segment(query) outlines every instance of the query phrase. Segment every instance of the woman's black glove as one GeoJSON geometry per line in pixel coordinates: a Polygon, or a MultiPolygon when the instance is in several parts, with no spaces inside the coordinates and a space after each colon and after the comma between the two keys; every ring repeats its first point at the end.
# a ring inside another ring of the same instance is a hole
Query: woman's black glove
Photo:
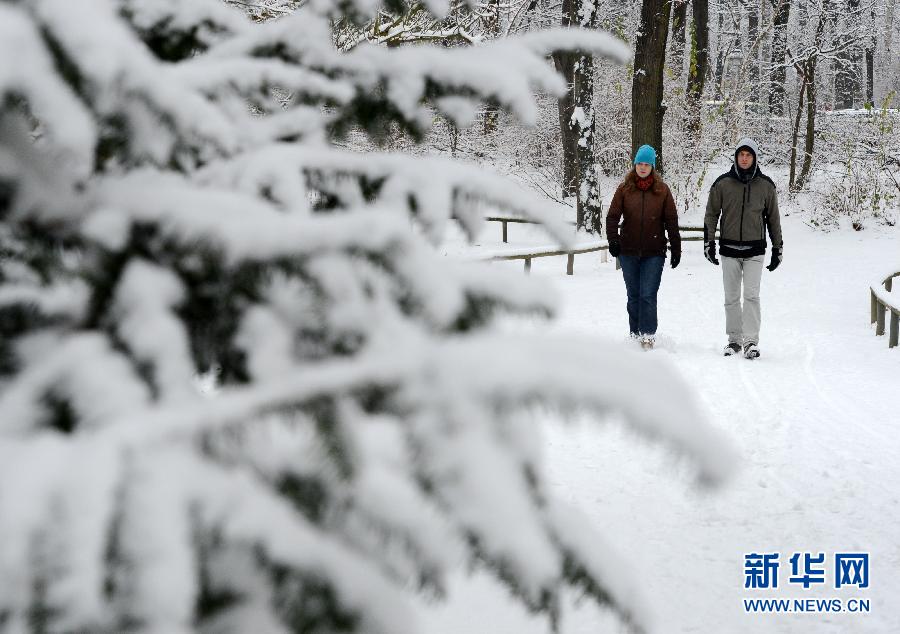
{"type": "Polygon", "coordinates": [[[674,269],[679,265],[681,258],[681,252],[671,252],[670,264],[672,269],[674,269]]]}
{"type": "Polygon", "coordinates": [[[619,242],[610,242],[608,249],[611,256],[616,257],[620,255],[621,251],[621,247],[619,242]]]}

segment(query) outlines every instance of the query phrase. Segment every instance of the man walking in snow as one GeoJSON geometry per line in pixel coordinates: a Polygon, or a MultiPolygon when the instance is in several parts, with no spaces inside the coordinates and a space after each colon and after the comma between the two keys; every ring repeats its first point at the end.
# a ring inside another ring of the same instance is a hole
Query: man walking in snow
{"type": "Polygon", "coordinates": [[[744,138],[738,143],[730,171],[718,177],[710,189],[704,225],[705,258],[713,264],[720,265],[716,256],[715,229],[719,226],[719,250],[722,262],[728,343],[724,351],[726,357],[742,352],[747,359],[759,358],[759,334],[761,317],[759,292],[763,265],[767,246],[766,231],[772,241],[772,255],[767,270],[774,271],[782,261],[783,245],[776,189],[773,181],[759,170],[757,144],[751,138],[744,138]],[[740,303],[743,285],[743,307],[740,303]]]}

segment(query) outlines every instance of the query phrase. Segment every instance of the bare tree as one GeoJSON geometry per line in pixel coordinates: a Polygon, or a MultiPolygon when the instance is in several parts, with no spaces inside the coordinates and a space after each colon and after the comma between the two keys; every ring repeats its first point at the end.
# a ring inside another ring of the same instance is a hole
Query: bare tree
{"type": "Polygon", "coordinates": [[[865,48],[865,76],[866,80],[865,91],[865,103],[868,108],[874,106],[874,79],[875,53],[877,45],[876,31],[876,12],[874,2],[870,10],[870,17],[871,23],[869,29],[870,35],[865,48]]]}
{"type": "MultiPolygon", "coordinates": [[[[562,170],[562,191],[564,197],[575,195],[577,183],[576,150],[577,138],[573,136],[572,129],[570,125],[574,111],[574,69],[576,58],[574,54],[567,52],[555,52],[552,57],[557,71],[563,76],[569,87],[564,96],[559,99],[558,104],[560,132],[561,136],[563,169],[562,170]]],[[[562,0],[562,7],[561,26],[570,27],[576,23],[574,17],[574,0],[562,0]]]]}
{"type": "MultiPolygon", "coordinates": [[[[789,187],[793,192],[802,189],[806,183],[811,171],[816,133],[816,120],[818,89],[816,75],[819,62],[823,60],[834,63],[847,58],[847,50],[858,49],[862,36],[858,29],[847,29],[844,22],[844,29],[838,28],[838,16],[842,14],[838,5],[839,0],[821,0],[807,7],[808,19],[815,22],[814,35],[798,53],[794,54],[789,46],[787,53],[801,83],[797,109],[793,126],[789,176],[789,187]],[[803,161],[798,174],[797,167],[800,124],[804,107],[804,99],[806,112],[806,127],[803,154],[803,161]]],[[[858,4],[858,0],[849,0],[858,4]]]]}
{"type": "Polygon", "coordinates": [[[760,66],[759,62],[760,54],[760,49],[758,40],[760,35],[760,0],[749,0],[746,7],[748,16],[747,25],[747,50],[744,58],[748,66],[749,71],[748,75],[751,101],[755,110],[760,100],[760,66]]]}
{"type": "Polygon", "coordinates": [[[889,92],[892,80],[895,79],[894,70],[897,66],[896,52],[893,47],[895,10],[896,4],[896,0],[886,0],[883,34],[882,37],[882,52],[881,61],[879,67],[883,69],[884,77],[888,80],[884,82],[888,88],[883,92],[889,92]]]}
{"type": "Polygon", "coordinates": [[[816,89],[816,68],[822,49],[826,23],[829,17],[825,0],[820,6],[814,37],[810,45],[795,56],[788,47],[787,52],[800,80],[798,103],[793,127],[789,174],[789,187],[791,191],[798,191],[803,188],[810,171],[815,139],[816,89]],[[799,132],[804,106],[804,98],[806,102],[806,124],[805,145],[803,153],[803,164],[797,176],[797,168],[799,132]]]}
{"type": "Polygon", "coordinates": [[[771,60],[769,80],[769,111],[771,115],[780,116],[785,115],[785,90],[786,74],[785,55],[787,40],[787,34],[791,2],[790,0],[767,0],[771,3],[773,10],[773,30],[771,52],[771,60]]]}
{"type": "Polygon", "coordinates": [[[854,40],[854,44],[842,45],[835,61],[835,107],[842,109],[854,108],[855,100],[860,93],[860,70],[861,52],[857,43],[860,24],[860,0],[845,0],[846,11],[843,16],[844,30],[843,37],[849,40],[854,40]]]}
{"type": "Polygon", "coordinates": [[[686,32],[688,0],[673,0],[672,19],[672,43],[670,55],[670,64],[674,70],[676,75],[680,77],[684,69],[685,56],[686,52],[686,32]]]}
{"type": "MultiPolygon", "coordinates": [[[[485,36],[491,39],[498,37],[500,34],[500,0],[488,0],[483,8],[483,21],[485,36]]],[[[486,135],[490,134],[496,129],[499,110],[496,105],[488,103],[485,108],[483,122],[483,133],[486,135]]]]}
{"type": "Polygon", "coordinates": [[[639,31],[635,46],[634,69],[632,88],[632,156],[641,144],[651,144],[658,152],[657,167],[661,172],[663,168],[662,127],[665,109],[663,102],[663,77],[669,21],[672,4],[670,0],[643,0],[639,31]]]}
{"type": "Polygon", "coordinates": [[[722,5],[722,0],[716,3],[716,21],[717,27],[715,31],[716,35],[716,44],[715,48],[716,52],[714,71],[715,99],[720,99],[722,95],[722,80],[724,72],[725,59],[728,53],[729,42],[726,36],[725,21],[726,10],[722,5]]]}
{"type": "Polygon", "coordinates": [[[687,91],[691,104],[691,117],[690,126],[695,135],[699,134],[701,125],[700,117],[702,96],[709,64],[709,34],[708,11],[708,0],[692,0],[692,16],[690,60],[687,87],[687,91]]]}

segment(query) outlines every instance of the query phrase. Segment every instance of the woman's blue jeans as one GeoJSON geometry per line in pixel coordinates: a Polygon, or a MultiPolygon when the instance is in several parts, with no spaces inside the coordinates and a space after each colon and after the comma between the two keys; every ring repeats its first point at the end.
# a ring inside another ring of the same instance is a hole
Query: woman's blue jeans
{"type": "Polygon", "coordinates": [[[653,256],[645,257],[620,255],[619,260],[627,290],[627,308],[630,330],[633,335],[652,335],[656,333],[658,324],[657,319],[657,295],[660,285],[665,260],[664,256],[653,256]]]}

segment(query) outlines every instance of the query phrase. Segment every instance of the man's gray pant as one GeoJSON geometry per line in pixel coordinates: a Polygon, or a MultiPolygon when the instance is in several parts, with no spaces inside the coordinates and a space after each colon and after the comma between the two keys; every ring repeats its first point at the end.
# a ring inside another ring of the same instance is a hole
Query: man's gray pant
{"type": "Polygon", "coordinates": [[[758,344],[761,318],[759,291],[764,260],[763,254],[755,257],[743,258],[721,257],[723,275],[726,319],[726,331],[729,341],[741,344],[753,343],[758,344]],[[742,286],[743,284],[743,308],[741,304],[742,286]]]}

